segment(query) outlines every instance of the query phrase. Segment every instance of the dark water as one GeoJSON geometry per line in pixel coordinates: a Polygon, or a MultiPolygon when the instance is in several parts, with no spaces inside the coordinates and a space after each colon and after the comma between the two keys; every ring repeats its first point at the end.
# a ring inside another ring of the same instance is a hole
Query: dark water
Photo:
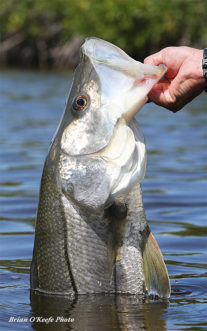
{"type": "Polygon", "coordinates": [[[137,118],[146,137],[148,153],[148,162],[146,178],[143,182],[143,195],[147,217],[153,232],[163,252],[171,280],[172,295],[169,301],[157,301],[129,296],[84,296],[75,300],[35,295],[30,296],[29,285],[29,270],[32,253],[39,184],[44,160],[51,139],[59,121],[70,86],[70,75],[11,71],[1,71],[0,76],[0,104],[1,108],[0,137],[1,146],[0,155],[0,205],[0,298],[1,302],[0,319],[0,329],[21,330],[27,329],[44,330],[195,330],[207,330],[207,124],[207,95],[203,94],[183,110],[175,115],[153,105],[147,104],[137,118]],[[18,322],[8,321],[13,318],[17,318],[18,322]],[[44,322],[43,318],[51,318],[44,322]]]}

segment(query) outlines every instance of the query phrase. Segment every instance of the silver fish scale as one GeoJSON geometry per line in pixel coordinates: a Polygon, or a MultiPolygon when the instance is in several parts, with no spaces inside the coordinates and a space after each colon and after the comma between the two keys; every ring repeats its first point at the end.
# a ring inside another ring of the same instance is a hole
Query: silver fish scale
{"type": "Polygon", "coordinates": [[[85,209],[79,207],[67,197],[62,196],[62,203],[64,210],[67,227],[67,246],[71,269],[78,293],[99,293],[103,292],[107,293],[114,292],[142,294],[144,280],[140,245],[142,239],[139,233],[146,227],[146,222],[142,202],[140,185],[137,185],[130,193],[127,198],[121,198],[122,202],[126,203],[128,208],[128,214],[124,222],[121,219],[120,224],[109,215],[106,217],[103,212],[98,215],[93,215],[85,209]],[[124,228],[120,234],[120,227],[124,228]],[[113,243],[118,240],[118,245],[113,243]],[[113,222],[117,223],[115,226],[113,222]]]}
{"type": "Polygon", "coordinates": [[[77,289],[79,293],[94,292],[113,292],[114,287],[113,282],[110,278],[107,258],[107,242],[108,224],[100,215],[92,216],[85,210],[85,214],[76,208],[73,203],[63,196],[62,197],[62,202],[63,202],[67,225],[68,243],[68,255],[71,262],[71,267],[77,289]]]}
{"type": "Polygon", "coordinates": [[[68,264],[68,258],[66,253],[65,242],[66,233],[63,209],[61,205],[60,193],[58,192],[56,184],[53,179],[54,177],[53,169],[48,170],[45,166],[43,173],[38,212],[35,233],[35,239],[32,264],[31,267],[31,287],[34,289],[44,290],[45,292],[58,293],[72,293],[73,289],[68,264]]]}
{"type": "Polygon", "coordinates": [[[145,228],[147,224],[143,207],[141,191],[140,185],[138,183],[131,191],[128,195],[125,202],[127,204],[128,212],[126,219],[126,231],[123,239],[122,258],[121,260],[116,262],[116,291],[122,293],[126,292],[129,293],[143,293],[144,278],[143,271],[143,264],[141,250],[141,244],[143,239],[141,233],[145,228]]]}

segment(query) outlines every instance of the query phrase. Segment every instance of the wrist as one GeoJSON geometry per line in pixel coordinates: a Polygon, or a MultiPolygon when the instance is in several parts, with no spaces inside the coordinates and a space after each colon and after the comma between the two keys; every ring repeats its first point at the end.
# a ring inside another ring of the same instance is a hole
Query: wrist
{"type": "Polygon", "coordinates": [[[203,76],[205,80],[205,88],[204,88],[207,93],[207,48],[204,48],[203,53],[202,66],[203,72],[203,76]]]}
{"type": "Polygon", "coordinates": [[[206,80],[204,76],[203,67],[203,50],[197,50],[197,48],[191,58],[192,63],[194,63],[193,74],[192,78],[194,77],[197,86],[200,87],[200,91],[202,92],[202,91],[206,90],[207,86],[207,84],[206,80]]]}

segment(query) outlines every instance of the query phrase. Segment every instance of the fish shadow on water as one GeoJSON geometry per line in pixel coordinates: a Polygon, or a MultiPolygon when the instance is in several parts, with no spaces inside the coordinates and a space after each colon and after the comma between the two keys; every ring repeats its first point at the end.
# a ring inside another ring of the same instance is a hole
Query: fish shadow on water
{"type": "Polygon", "coordinates": [[[166,310],[169,304],[169,300],[152,300],[141,295],[112,294],[108,295],[103,294],[91,295],[79,295],[75,297],[48,296],[32,291],[30,292],[31,306],[31,319],[32,327],[36,330],[91,330],[132,330],[166,330],[166,326],[164,316],[166,310]],[[41,324],[40,317],[42,321],[41,324]]]}

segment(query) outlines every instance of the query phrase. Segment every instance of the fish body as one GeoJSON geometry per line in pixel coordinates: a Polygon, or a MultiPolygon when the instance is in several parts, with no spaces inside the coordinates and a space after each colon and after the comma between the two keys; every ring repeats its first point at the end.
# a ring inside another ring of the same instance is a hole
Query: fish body
{"type": "Polygon", "coordinates": [[[166,69],[163,65],[158,67],[143,64],[132,59],[117,47],[105,41],[95,38],[88,38],[82,46],[80,62],[75,72],[72,86],[63,116],[52,142],[45,163],[42,177],[35,233],[35,238],[31,271],[31,288],[45,293],[66,295],[70,294],[107,293],[151,294],[166,298],[170,296],[170,288],[168,274],[160,251],[147,223],[143,206],[140,182],[144,177],[146,164],[146,153],[144,139],[134,116],[147,100],[147,94],[152,87],[162,76],[166,69]]]}

